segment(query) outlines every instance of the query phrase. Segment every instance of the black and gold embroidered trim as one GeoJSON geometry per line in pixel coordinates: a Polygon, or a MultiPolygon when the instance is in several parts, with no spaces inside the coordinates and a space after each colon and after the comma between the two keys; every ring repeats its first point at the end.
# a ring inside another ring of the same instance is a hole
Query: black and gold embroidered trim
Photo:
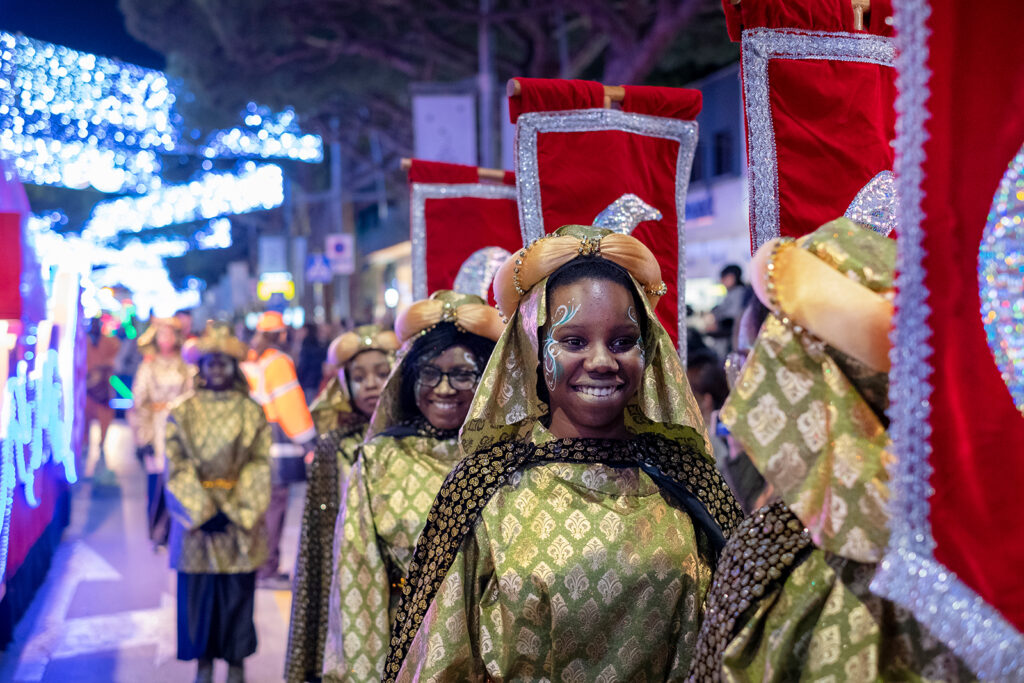
{"type": "Polygon", "coordinates": [[[783,583],[793,569],[803,561],[814,547],[809,534],[800,521],[783,502],[775,502],[761,508],[739,525],[723,551],[707,601],[703,620],[688,680],[702,683],[720,681],[724,652],[734,636],[737,623],[744,623],[741,618],[749,609],[755,609],[758,602],[774,585],[783,583]]]}
{"type": "Polygon", "coordinates": [[[458,436],[458,428],[449,430],[442,430],[435,427],[422,414],[412,418],[407,419],[383,431],[378,435],[396,438],[403,438],[409,436],[418,436],[443,441],[454,439],[458,436]]]}
{"type": "Polygon", "coordinates": [[[333,537],[340,504],[340,485],[339,456],[350,464],[354,461],[357,448],[343,449],[345,439],[365,431],[368,422],[360,415],[357,420],[348,420],[348,424],[323,434],[316,439],[313,461],[310,468],[296,563],[292,607],[285,663],[286,681],[316,680],[321,676],[326,638],[333,559],[333,537]]]}
{"type": "Polygon", "coordinates": [[[561,462],[653,467],[665,480],[694,496],[727,539],[743,517],[741,510],[715,466],[698,453],[682,450],[679,444],[654,434],[644,434],[625,441],[578,439],[562,439],[539,445],[515,441],[501,443],[463,459],[449,474],[436,497],[416,546],[401,601],[394,619],[391,642],[382,681],[394,682],[411,644],[460,547],[475,525],[481,512],[499,488],[507,483],[515,472],[531,464],[561,462]]]}

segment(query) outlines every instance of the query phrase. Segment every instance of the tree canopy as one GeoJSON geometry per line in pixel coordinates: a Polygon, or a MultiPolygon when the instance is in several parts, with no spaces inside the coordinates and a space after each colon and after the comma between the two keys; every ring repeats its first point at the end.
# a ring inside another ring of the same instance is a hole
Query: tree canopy
{"type": "Polygon", "coordinates": [[[410,155],[412,148],[410,85],[419,82],[457,82],[477,75],[479,27],[486,16],[492,42],[494,74],[499,84],[514,76],[590,78],[612,84],[649,82],[679,86],[737,58],[739,52],[729,43],[717,0],[525,0],[150,0],[119,0],[130,33],[167,56],[169,72],[183,79],[196,98],[183,107],[200,122],[222,126],[234,121],[248,100],[275,107],[294,106],[305,128],[343,145],[348,163],[379,168],[382,163],[394,169],[396,157],[410,155]],[[371,135],[380,152],[371,155],[371,135]]]}

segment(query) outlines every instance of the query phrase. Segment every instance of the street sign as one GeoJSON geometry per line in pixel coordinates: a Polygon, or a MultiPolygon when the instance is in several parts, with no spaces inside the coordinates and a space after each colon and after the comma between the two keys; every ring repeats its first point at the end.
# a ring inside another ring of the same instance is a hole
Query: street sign
{"type": "Polygon", "coordinates": [[[340,275],[352,275],[355,271],[355,252],[354,235],[350,234],[341,233],[327,235],[325,239],[325,251],[333,272],[340,275]]]}
{"type": "Polygon", "coordinates": [[[315,284],[327,284],[331,282],[334,274],[331,267],[331,264],[326,255],[321,253],[312,253],[307,256],[305,268],[305,279],[308,283],[315,284]]]}

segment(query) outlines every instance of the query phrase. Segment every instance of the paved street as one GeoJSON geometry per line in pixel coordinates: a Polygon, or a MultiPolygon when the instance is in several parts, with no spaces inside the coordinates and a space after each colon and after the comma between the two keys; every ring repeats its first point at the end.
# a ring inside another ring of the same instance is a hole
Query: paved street
{"type": "MultiPolygon", "coordinates": [[[[189,682],[194,674],[194,663],[175,660],[175,574],[167,566],[167,551],[154,552],[146,536],[145,475],[135,458],[129,431],[122,422],[112,426],[106,442],[112,470],[116,473],[118,486],[95,487],[90,483],[80,483],[74,488],[71,521],[46,580],[16,632],[15,640],[6,652],[0,653],[0,681],[23,683],[189,682]]],[[[259,642],[257,653],[245,662],[250,683],[281,682],[291,595],[285,591],[256,591],[256,618],[259,642]]],[[[293,487],[282,547],[283,568],[289,572],[294,561],[304,488],[293,487]]],[[[224,680],[226,665],[219,661],[214,680],[224,680]]]]}

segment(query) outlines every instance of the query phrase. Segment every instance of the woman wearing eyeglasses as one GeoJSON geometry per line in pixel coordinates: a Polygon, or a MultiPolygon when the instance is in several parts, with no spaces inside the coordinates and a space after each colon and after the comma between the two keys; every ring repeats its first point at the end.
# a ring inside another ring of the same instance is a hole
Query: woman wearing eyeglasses
{"type": "Polygon", "coordinates": [[[397,319],[395,330],[403,345],[398,363],[382,392],[359,457],[350,474],[335,533],[334,568],[324,659],[324,681],[379,681],[391,634],[391,621],[420,531],[441,484],[460,456],[457,434],[467,413],[481,375],[503,327],[499,313],[478,297],[445,290],[437,292],[429,299],[415,303],[397,319]]]}
{"type": "Polygon", "coordinates": [[[319,433],[310,468],[294,575],[292,607],[285,670],[286,681],[296,683],[319,678],[323,665],[323,654],[334,560],[332,541],[341,500],[348,477],[364,438],[369,422],[390,372],[399,341],[394,332],[376,325],[363,325],[341,335],[333,341],[328,352],[334,374],[310,409],[319,433]]]}

